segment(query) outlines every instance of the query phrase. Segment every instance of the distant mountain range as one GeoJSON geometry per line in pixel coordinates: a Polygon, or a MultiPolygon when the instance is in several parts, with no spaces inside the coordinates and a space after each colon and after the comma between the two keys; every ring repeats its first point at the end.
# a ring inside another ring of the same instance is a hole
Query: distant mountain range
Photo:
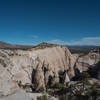
{"type": "MultiPolygon", "coordinates": [[[[42,44],[44,47],[44,44],[48,45],[46,44],[48,43],[42,43],[38,45],[37,46],[29,45],[19,45],[11,44],[4,42],[0,41],[0,49],[28,49],[34,47],[40,46],[42,44]]],[[[96,48],[100,48],[100,46],[93,46],[89,45],[89,46],[84,45],[82,46],[77,46],[79,45],[73,46],[67,45],[67,46],[72,53],[78,53],[83,52],[87,52],[91,50],[96,48]]]]}
{"type": "Polygon", "coordinates": [[[72,53],[87,53],[91,50],[100,48],[100,46],[88,45],[89,46],[85,45],[80,46],[76,45],[77,46],[67,46],[72,53]]]}
{"type": "Polygon", "coordinates": [[[17,45],[11,44],[4,42],[0,41],[0,49],[26,49],[34,47],[33,46],[25,45],[17,45]]]}

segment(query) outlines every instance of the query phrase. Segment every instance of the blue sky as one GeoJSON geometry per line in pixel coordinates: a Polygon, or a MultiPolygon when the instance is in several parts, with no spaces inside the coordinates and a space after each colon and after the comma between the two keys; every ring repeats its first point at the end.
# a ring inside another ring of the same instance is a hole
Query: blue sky
{"type": "Polygon", "coordinates": [[[100,45],[100,1],[98,0],[0,0],[0,40],[6,42],[16,44],[24,44],[33,45],[37,44],[41,42],[46,42],[62,44],[73,45],[100,45]]]}

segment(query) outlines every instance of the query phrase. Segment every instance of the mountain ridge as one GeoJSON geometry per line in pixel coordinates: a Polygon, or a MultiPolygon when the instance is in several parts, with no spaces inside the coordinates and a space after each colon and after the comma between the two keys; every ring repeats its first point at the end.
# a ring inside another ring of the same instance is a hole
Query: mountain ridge
{"type": "Polygon", "coordinates": [[[1,41],[0,42],[0,49],[26,49],[34,47],[30,45],[24,45],[12,44],[1,41]]]}

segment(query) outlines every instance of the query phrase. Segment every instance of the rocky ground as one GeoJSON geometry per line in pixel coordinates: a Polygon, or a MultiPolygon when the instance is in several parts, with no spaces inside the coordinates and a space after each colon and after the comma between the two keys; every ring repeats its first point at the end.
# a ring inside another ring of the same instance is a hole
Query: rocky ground
{"type": "MultiPolygon", "coordinates": [[[[86,55],[82,54],[71,54],[67,47],[66,47],[44,43],[35,47],[24,50],[19,49],[15,50],[5,49],[0,49],[0,96],[1,100],[36,100],[37,96],[41,96],[41,93],[48,93],[52,97],[48,96],[50,100],[58,99],[60,94],[64,95],[65,94],[71,94],[67,96],[71,96],[72,92],[73,91],[69,92],[70,86],[74,85],[75,86],[81,84],[81,88],[84,82],[83,79],[84,79],[88,79],[90,84],[94,85],[96,83],[100,85],[100,80],[99,82],[100,76],[100,69],[99,65],[100,57],[100,53],[92,51],[86,55]],[[90,77],[86,77],[89,73],[90,77]],[[79,84],[80,79],[81,80],[81,81],[79,84]],[[86,72],[85,74],[83,73],[86,72]],[[82,80],[80,77],[81,76],[82,80]]],[[[85,87],[90,87],[87,85],[85,85],[85,87]]],[[[74,93],[77,90],[75,89],[74,93]]],[[[72,99],[67,99],[70,100],[72,99]]]]}

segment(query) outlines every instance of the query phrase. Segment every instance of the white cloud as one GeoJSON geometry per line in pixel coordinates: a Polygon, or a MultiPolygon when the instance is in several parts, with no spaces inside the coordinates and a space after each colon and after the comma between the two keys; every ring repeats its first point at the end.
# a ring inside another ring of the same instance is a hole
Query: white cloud
{"type": "Polygon", "coordinates": [[[52,40],[50,41],[46,41],[49,43],[58,44],[62,45],[66,45],[68,43],[66,41],[58,40],[52,40]]]}
{"type": "Polygon", "coordinates": [[[78,41],[70,41],[68,42],[60,40],[59,39],[55,40],[48,41],[49,43],[53,43],[63,45],[93,45],[100,46],[100,37],[86,37],[84,38],[83,38],[78,41]]]}

